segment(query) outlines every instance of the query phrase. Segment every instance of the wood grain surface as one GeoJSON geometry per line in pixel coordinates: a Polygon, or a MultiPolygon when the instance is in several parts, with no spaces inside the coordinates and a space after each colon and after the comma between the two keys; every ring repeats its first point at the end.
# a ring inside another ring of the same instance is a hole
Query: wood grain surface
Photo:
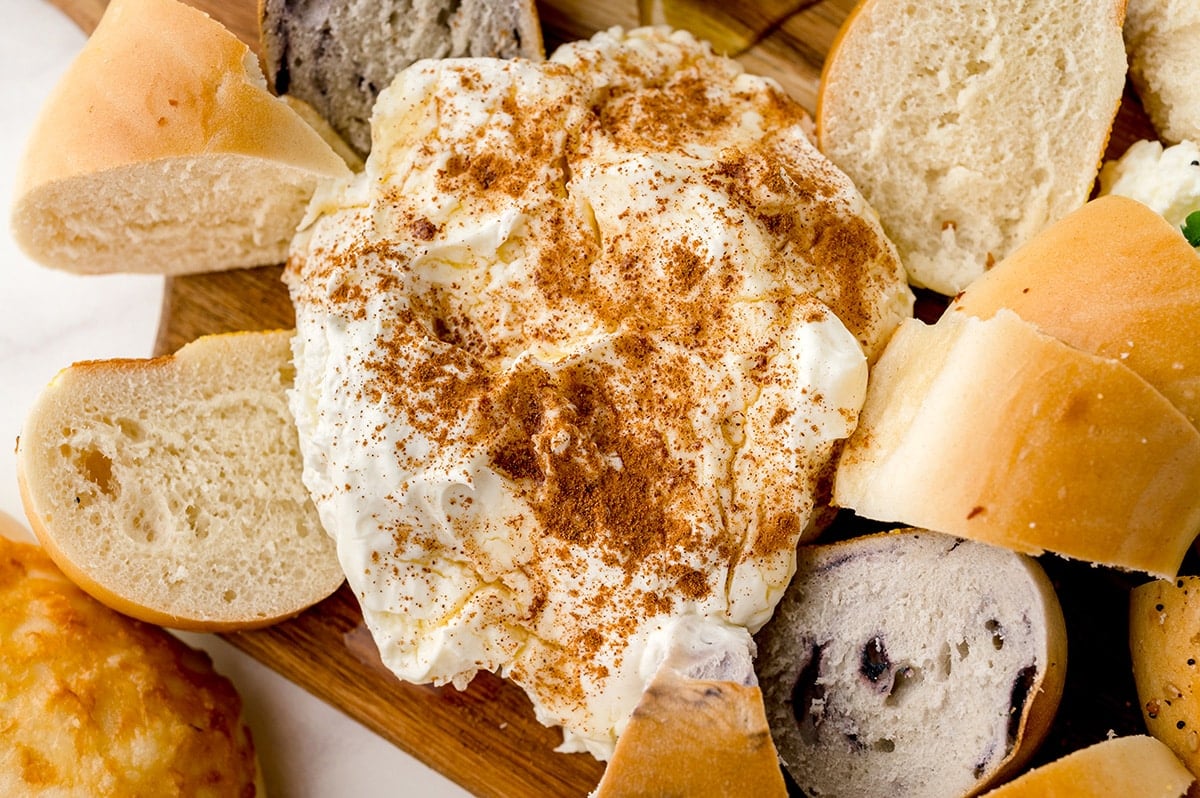
{"type": "MultiPolygon", "coordinates": [[[[402,683],[383,667],[351,592],[344,586],[338,593],[295,619],[261,631],[228,635],[230,642],[359,721],[479,796],[584,796],[597,784],[603,766],[588,756],[553,753],[561,734],[538,724],[522,691],[494,676],[482,674],[465,691],[402,683]]],[[[631,26],[644,19],[693,29],[735,56],[751,71],[773,77],[812,113],[815,108],[821,65],[853,0],[639,0],[543,0],[538,4],[548,49],[615,24],[631,26]]],[[[1059,721],[1038,759],[1043,761],[1079,745],[1101,740],[1108,730],[1136,733],[1140,723],[1125,654],[1122,627],[1128,580],[1093,569],[1079,569],[1062,561],[1046,563],[1053,579],[1073,591],[1064,601],[1072,631],[1072,672],[1059,721]],[[1106,600],[1112,605],[1101,617],[1095,612],[1106,600]]],[[[166,285],[156,351],[166,353],[203,334],[226,331],[291,327],[295,319],[277,266],[170,279],[166,285]]],[[[187,0],[223,22],[253,47],[258,48],[256,0],[187,0]]],[[[1132,93],[1128,91],[1110,142],[1110,153],[1119,155],[1132,140],[1154,136],[1132,93]]],[[[50,0],[88,32],[96,25],[108,0],[50,0]]]]}

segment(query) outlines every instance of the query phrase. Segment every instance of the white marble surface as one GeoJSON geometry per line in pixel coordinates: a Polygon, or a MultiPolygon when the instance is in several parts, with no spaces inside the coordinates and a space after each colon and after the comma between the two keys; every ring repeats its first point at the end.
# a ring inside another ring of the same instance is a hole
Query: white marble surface
{"type": "MultiPolygon", "coordinates": [[[[150,354],[158,324],[162,289],[160,278],[135,276],[83,277],[44,269],[27,260],[13,243],[7,224],[16,165],[38,107],[85,38],[74,25],[43,0],[1,0],[0,5],[0,143],[0,199],[5,221],[0,228],[0,511],[23,519],[16,482],[13,448],[25,410],[56,370],[78,360],[111,357],[142,357],[150,354]]],[[[185,639],[210,651],[219,669],[235,682],[246,703],[271,795],[284,797],[419,796],[437,798],[467,795],[464,791],[355,722],[212,635],[187,635],[185,639]]]]}

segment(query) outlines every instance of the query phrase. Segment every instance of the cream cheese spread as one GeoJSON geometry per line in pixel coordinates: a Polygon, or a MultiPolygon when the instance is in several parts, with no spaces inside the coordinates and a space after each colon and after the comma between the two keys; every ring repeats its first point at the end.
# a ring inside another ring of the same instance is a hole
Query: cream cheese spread
{"type": "Polygon", "coordinates": [[[1161,215],[1176,228],[1181,228],[1189,214],[1200,210],[1200,150],[1196,143],[1188,141],[1165,147],[1160,141],[1142,140],[1133,143],[1119,159],[1105,164],[1100,173],[1100,193],[1122,195],[1142,202],[1161,215]]]}
{"type": "Polygon", "coordinates": [[[561,49],[547,63],[469,59],[419,62],[398,77],[375,106],[372,151],[363,175],[318,195],[284,273],[296,307],[294,414],[299,428],[306,480],[384,661],[402,679],[464,687],[478,670],[497,671],[526,689],[541,722],[563,727],[563,748],[606,758],[666,652],[686,651],[695,662],[748,663],[752,633],[766,622],[795,569],[795,546],[822,523],[836,446],[853,431],[865,391],[867,364],[913,304],[896,254],[851,182],[816,152],[806,131],[808,117],[773,82],[749,76],[686,34],[649,28],[608,32],[561,49]]]}

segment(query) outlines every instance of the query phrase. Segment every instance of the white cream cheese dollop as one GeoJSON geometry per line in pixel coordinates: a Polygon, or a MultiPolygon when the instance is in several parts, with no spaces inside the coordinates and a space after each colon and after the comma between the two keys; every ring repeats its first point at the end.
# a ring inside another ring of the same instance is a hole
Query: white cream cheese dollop
{"type": "Polygon", "coordinates": [[[1119,159],[1105,163],[1100,174],[1100,193],[1121,195],[1140,201],[1161,215],[1176,228],[1181,228],[1188,215],[1200,209],[1200,146],[1187,140],[1165,148],[1161,141],[1141,140],[1132,144],[1119,159]]]}
{"type": "Polygon", "coordinates": [[[314,201],[311,224],[297,237],[285,276],[296,307],[294,414],[299,428],[305,478],[385,663],[402,679],[465,686],[479,669],[498,671],[526,689],[541,722],[564,727],[563,749],[605,758],[667,651],[691,651],[706,662],[746,662],[751,633],[765,623],[794,571],[794,545],[821,521],[836,445],[853,430],[865,391],[867,364],[913,304],[895,253],[852,183],[814,150],[804,112],[769,81],[749,76],[687,35],[656,28],[609,32],[561,49],[546,63],[473,59],[420,62],[401,74],[376,105],[371,156],[356,183],[332,188],[314,201]]]}

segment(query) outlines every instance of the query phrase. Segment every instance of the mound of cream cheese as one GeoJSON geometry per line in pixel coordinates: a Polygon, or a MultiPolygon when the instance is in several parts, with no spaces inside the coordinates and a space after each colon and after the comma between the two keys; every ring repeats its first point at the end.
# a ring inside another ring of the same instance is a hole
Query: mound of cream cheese
{"type": "Polygon", "coordinates": [[[375,106],[372,152],[362,175],[317,197],[284,273],[296,307],[294,410],[304,459],[304,476],[385,663],[403,680],[464,685],[481,669],[498,671],[527,690],[541,722],[563,727],[563,749],[608,758],[644,687],[668,653],[683,651],[700,661],[746,663],[753,632],[768,619],[795,569],[795,546],[827,519],[826,492],[838,443],[852,432],[864,396],[867,366],[913,303],[894,250],[858,192],[810,143],[807,115],[771,81],[753,77],[684,33],[651,28],[609,31],[560,49],[547,63],[470,59],[419,62],[397,77],[375,106]]]}
{"type": "Polygon", "coordinates": [[[1163,143],[1155,140],[1140,140],[1133,143],[1119,159],[1105,163],[1100,173],[1100,193],[1122,195],[1140,201],[1162,216],[1175,227],[1181,228],[1189,215],[1200,209],[1200,146],[1188,140],[1164,147],[1163,143]]]}

